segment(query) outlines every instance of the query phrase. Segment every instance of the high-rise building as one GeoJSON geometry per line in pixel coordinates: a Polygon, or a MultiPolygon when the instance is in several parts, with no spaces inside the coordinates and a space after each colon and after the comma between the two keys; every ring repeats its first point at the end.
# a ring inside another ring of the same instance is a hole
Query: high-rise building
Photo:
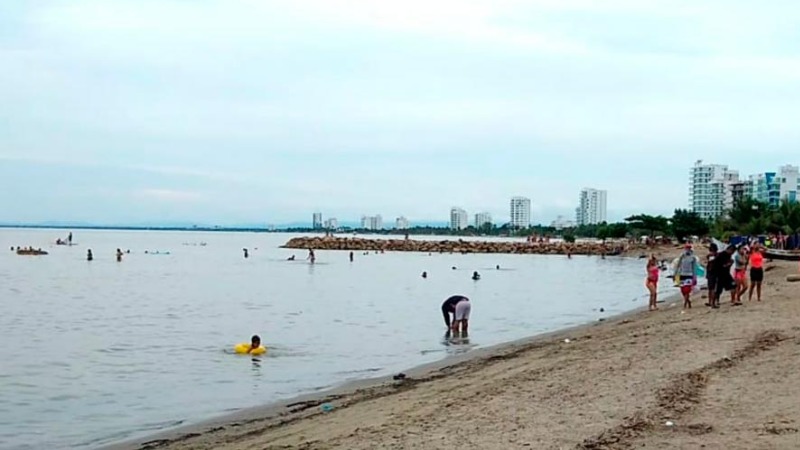
{"type": "Polygon", "coordinates": [[[767,172],[750,175],[748,182],[750,188],[747,196],[755,200],[766,203],[773,207],[778,207],[783,200],[793,202],[800,201],[800,195],[797,194],[800,189],[800,178],[798,166],[786,165],[780,167],[778,172],[767,172]]]}
{"type": "Polygon", "coordinates": [[[396,218],[395,224],[395,228],[399,230],[406,230],[410,228],[409,223],[409,222],[406,217],[402,216],[399,216],[401,217],[396,218]]]}
{"type": "Polygon", "coordinates": [[[468,227],[468,216],[465,210],[458,207],[452,207],[450,213],[450,229],[456,230],[460,230],[464,229],[468,227]]]}
{"type": "Polygon", "coordinates": [[[779,168],[778,176],[776,182],[778,184],[779,202],[782,201],[796,202],[800,200],[798,196],[798,190],[800,190],[800,169],[796,166],[786,165],[779,168]]]}
{"type": "Polygon", "coordinates": [[[324,227],[329,230],[337,230],[339,227],[337,218],[332,217],[324,221],[324,227]]]}
{"type": "Polygon", "coordinates": [[[361,219],[361,228],[367,230],[383,230],[383,224],[381,215],[369,216],[364,215],[361,219]]]}
{"type": "Polygon", "coordinates": [[[607,191],[590,188],[585,188],[581,190],[579,197],[579,205],[576,210],[576,223],[578,226],[585,225],[599,224],[607,221],[607,191]]]}
{"type": "Polygon", "coordinates": [[[314,212],[312,222],[314,230],[315,229],[320,229],[324,226],[323,225],[322,213],[318,212],[314,212]]]}
{"type": "Polygon", "coordinates": [[[475,215],[475,227],[480,228],[486,225],[492,225],[492,218],[490,213],[486,212],[480,212],[475,215]]]}
{"type": "Polygon", "coordinates": [[[575,222],[567,219],[560,215],[551,223],[551,227],[555,228],[558,232],[566,228],[571,228],[575,227],[575,222]]]}
{"type": "Polygon", "coordinates": [[[704,219],[712,219],[718,217],[734,206],[735,190],[738,195],[739,189],[746,192],[747,188],[739,179],[738,171],[730,170],[728,166],[715,164],[705,164],[699,159],[691,170],[689,198],[690,209],[704,219]]]}
{"type": "Polygon", "coordinates": [[[512,197],[510,201],[510,226],[513,228],[526,228],[530,226],[531,220],[531,201],[529,198],[521,197],[512,197]]]}

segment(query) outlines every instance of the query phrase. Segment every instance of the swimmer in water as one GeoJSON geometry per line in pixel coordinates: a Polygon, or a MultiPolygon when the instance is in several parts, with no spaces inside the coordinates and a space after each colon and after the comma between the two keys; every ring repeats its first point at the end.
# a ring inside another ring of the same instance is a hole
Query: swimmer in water
{"type": "Polygon", "coordinates": [[[243,248],[243,254],[244,258],[249,258],[249,253],[247,248],[243,248]]]}
{"type": "Polygon", "coordinates": [[[472,279],[476,281],[479,280],[480,280],[480,274],[476,271],[475,270],[472,276],[472,279]]]}
{"type": "Polygon", "coordinates": [[[251,353],[254,349],[255,350],[261,346],[261,340],[259,336],[254,334],[251,338],[251,342],[250,347],[247,352],[247,353],[251,353]]]}
{"type": "Polygon", "coordinates": [[[295,255],[293,255],[291,256],[286,260],[291,261],[295,261],[295,255]]]}
{"type": "Polygon", "coordinates": [[[123,254],[121,250],[121,249],[118,248],[116,251],[116,258],[117,262],[121,262],[122,260],[123,254]]]}
{"type": "Polygon", "coordinates": [[[461,329],[462,334],[466,337],[468,330],[468,322],[471,310],[471,305],[467,297],[460,295],[454,295],[445,300],[442,305],[441,308],[444,320],[448,329],[455,333],[459,333],[459,324],[461,329]],[[451,322],[450,314],[453,314],[453,319],[451,322]]]}
{"type": "Polygon", "coordinates": [[[424,271],[421,276],[423,278],[427,278],[427,273],[428,272],[424,271]]]}
{"type": "Polygon", "coordinates": [[[500,270],[500,265],[496,265],[496,270],[500,270]]]}

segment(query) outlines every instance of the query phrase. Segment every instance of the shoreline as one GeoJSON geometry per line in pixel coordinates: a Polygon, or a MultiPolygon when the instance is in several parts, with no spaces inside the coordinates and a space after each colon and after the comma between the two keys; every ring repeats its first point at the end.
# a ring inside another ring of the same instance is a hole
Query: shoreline
{"type": "Polygon", "coordinates": [[[610,318],[474,351],[410,370],[406,382],[389,381],[385,376],[271,405],[240,411],[203,423],[169,430],[143,438],[104,447],[110,449],[294,449],[453,448],[452,436],[459,436],[462,448],[564,448],[597,449],[646,447],[663,448],[795,448],[800,435],[800,405],[794,400],[800,393],[800,380],[793,375],[800,369],[800,328],[795,320],[800,314],[800,283],[789,283],[786,276],[798,274],[796,263],[775,262],[767,273],[764,302],[747,302],[741,307],[730,306],[725,296],[721,310],[704,308],[701,294],[695,295],[694,309],[682,310],[674,294],[653,314],[642,307],[610,318]],[[318,406],[326,401],[334,408],[324,413],[318,406]]]}
{"type": "MultiPolygon", "coordinates": [[[[314,392],[298,395],[285,399],[224,414],[192,424],[183,425],[135,438],[101,446],[99,450],[144,450],[168,448],[173,444],[187,441],[198,436],[248,424],[260,423],[265,427],[270,428],[326,414],[319,407],[326,403],[333,405],[335,409],[366,401],[394,395],[422,383],[430,383],[457,373],[466,365],[490,363],[494,360],[512,358],[533,348],[560,343],[599,327],[609,326],[634,319],[638,316],[649,312],[645,304],[631,310],[593,321],[471,350],[465,353],[447,356],[439,360],[410,367],[402,371],[407,377],[402,381],[393,380],[392,375],[352,380],[314,392]]],[[[673,307],[681,302],[680,292],[662,295],[663,307],[673,307]]]]}

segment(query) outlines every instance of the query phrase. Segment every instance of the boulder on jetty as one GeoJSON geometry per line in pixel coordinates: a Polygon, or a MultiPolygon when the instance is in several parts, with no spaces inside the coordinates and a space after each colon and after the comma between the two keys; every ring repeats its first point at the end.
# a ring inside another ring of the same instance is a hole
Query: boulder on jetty
{"type": "Polygon", "coordinates": [[[557,255],[567,254],[582,255],[618,255],[627,250],[626,245],[619,243],[584,242],[572,243],[560,242],[548,243],[508,242],[500,242],[453,240],[443,240],[439,241],[429,240],[393,239],[369,239],[350,237],[299,237],[290,239],[282,248],[301,249],[375,251],[395,251],[441,253],[507,253],[557,255]]]}

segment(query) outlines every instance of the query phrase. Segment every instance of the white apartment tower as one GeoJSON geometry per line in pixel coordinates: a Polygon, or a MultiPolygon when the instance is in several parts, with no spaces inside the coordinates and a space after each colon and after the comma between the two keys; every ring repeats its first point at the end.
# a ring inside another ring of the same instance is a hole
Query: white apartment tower
{"type": "Polygon", "coordinates": [[[318,212],[314,212],[316,213],[313,213],[312,221],[313,229],[319,229],[323,228],[323,224],[322,213],[318,212]]]}
{"type": "Polygon", "coordinates": [[[585,188],[581,190],[579,197],[579,205],[576,211],[576,222],[577,226],[599,224],[607,221],[607,191],[590,188],[585,188]]]}
{"type": "Polygon", "coordinates": [[[531,201],[529,198],[521,197],[512,197],[510,201],[510,224],[512,228],[526,228],[530,226],[531,220],[531,201]]]}
{"type": "Polygon", "coordinates": [[[450,229],[455,230],[460,230],[464,229],[468,227],[468,217],[467,213],[464,209],[457,207],[452,207],[450,213],[450,229]]]}
{"type": "Polygon", "coordinates": [[[395,228],[399,230],[405,230],[409,229],[409,222],[406,217],[402,216],[396,218],[395,224],[395,228]]]}
{"type": "Polygon", "coordinates": [[[335,218],[331,217],[331,218],[325,220],[324,223],[324,227],[329,230],[338,230],[339,227],[337,218],[335,218]]]}
{"type": "Polygon", "coordinates": [[[492,225],[492,218],[490,213],[486,212],[480,212],[475,215],[475,227],[480,228],[487,224],[492,225]]]}
{"type": "Polygon", "coordinates": [[[698,160],[691,170],[689,197],[690,209],[704,219],[713,219],[720,216],[733,207],[739,190],[743,188],[739,178],[738,171],[729,170],[728,166],[715,164],[703,164],[702,160],[698,160]]]}
{"type": "Polygon", "coordinates": [[[383,229],[383,224],[381,215],[376,215],[374,216],[362,216],[361,221],[361,228],[367,230],[379,230],[383,229]]]}

